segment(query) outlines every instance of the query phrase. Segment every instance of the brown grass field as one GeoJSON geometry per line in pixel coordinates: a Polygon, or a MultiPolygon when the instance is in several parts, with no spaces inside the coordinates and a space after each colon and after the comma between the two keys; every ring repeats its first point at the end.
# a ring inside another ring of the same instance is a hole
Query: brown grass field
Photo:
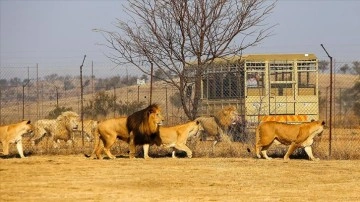
{"type": "MultiPolygon", "coordinates": [[[[254,159],[253,142],[247,143],[234,142],[229,144],[220,142],[213,150],[211,141],[189,141],[188,145],[193,150],[195,159],[182,158],[174,159],[170,158],[170,150],[154,146],[150,146],[150,155],[153,159],[142,159],[141,147],[138,147],[138,159],[127,159],[128,145],[118,140],[111,150],[118,158],[114,160],[98,160],[85,158],[83,153],[89,154],[92,150],[92,142],[88,142],[82,147],[81,140],[78,136],[73,146],[62,144],[60,149],[51,148],[51,141],[47,137],[36,147],[29,146],[28,137],[24,138],[25,155],[29,158],[19,159],[15,146],[11,145],[11,155],[7,158],[0,158],[0,201],[360,201],[359,181],[360,177],[360,162],[359,157],[358,134],[348,134],[356,139],[347,140],[347,136],[335,136],[332,146],[333,150],[332,156],[328,157],[328,140],[326,130],[322,137],[315,138],[316,142],[313,147],[315,157],[320,157],[320,161],[308,161],[305,153],[298,150],[291,156],[292,160],[285,162],[282,158],[286,150],[284,146],[272,146],[268,152],[274,159],[270,161],[263,159],[254,159]]],[[[184,157],[184,153],[178,153],[179,157],[184,157]]]]}
{"type": "Polygon", "coordinates": [[[88,159],[80,155],[34,155],[24,159],[15,158],[5,159],[0,159],[0,201],[154,201],[360,201],[360,194],[359,180],[360,178],[360,160],[323,160],[314,162],[303,159],[294,159],[285,163],[280,157],[270,161],[262,159],[246,158],[195,158],[191,159],[183,158],[174,159],[170,158],[137,159],[119,158],[112,160],[98,160],[88,159]]]}

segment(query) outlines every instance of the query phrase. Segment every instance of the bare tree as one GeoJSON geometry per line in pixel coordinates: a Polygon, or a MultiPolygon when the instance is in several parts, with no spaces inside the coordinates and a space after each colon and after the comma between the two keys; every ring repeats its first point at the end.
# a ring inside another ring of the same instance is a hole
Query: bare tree
{"type": "Polygon", "coordinates": [[[354,70],[355,74],[360,75],[360,62],[358,61],[353,61],[352,64],[352,69],[354,70]]]}
{"type": "Polygon", "coordinates": [[[276,1],[256,0],[194,0],[190,1],[184,0],[132,0],[124,10],[132,19],[126,22],[118,18],[116,26],[120,31],[96,30],[102,33],[107,41],[104,45],[114,51],[107,55],[111,60],[119,65],[129,63],[141,70],[145,74],[149,75],[152,68],[162,72],[166,76],[158,79],[176,87],[179,91],[183,108],[186,114],[190,119],[194,119],[197,114],[201,92],[201,80],[207,65],[211,64],[216,58],[225,58],[226,56],[241,55],[246,48],[257,45],[271,34],[271,29],[275,26],[266,24],[265,20],[273,11],[276,1]],[[189,86],[194,86],[193,94],[190,100],[186,100],[186,92],[189,86]]]}

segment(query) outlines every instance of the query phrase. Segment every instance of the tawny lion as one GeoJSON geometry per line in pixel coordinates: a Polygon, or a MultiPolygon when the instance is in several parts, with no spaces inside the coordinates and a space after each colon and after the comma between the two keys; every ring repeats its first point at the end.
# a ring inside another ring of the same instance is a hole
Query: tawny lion
{"type": "Polygon", "coordinates": [[[1,140],[3,146],[3,150],[2,154],[4,155],[8,155],[9,153],[9,147],[10,143],[15,143],[19,154],[21,158],[24,158],[22,142],[22,135],[27,133],[31,133],[33,129],[33,126],[32,126],[30,121],[23,121],[18,123],[1,126],[0,127],[0,142],[1,140]]]}
{"type": "Polygon", "coordinates": [[[130,158],[135,158],[136,145],[154,144],[160,145],[159,128],[163,122],[163,118],[160,107],[156,104],[152,104],[146,108],[136,112],[127,117],[111,119],[98,123],[98,134],[95,138],[94,149],[90,157],[92,157],[95,153],[98,159],[102,159],[101,151],[102,153],[102,149],[111,160],[117,158],[111,154],[110,150],[112,146],[118,138],[128,143],[130,152],[129,155],[130,158]],[[101,148],[101,141],[104,145],[104,148],[101,148]]]}
{"type": "Polygon", "coordinates": [[[255,149],[257,157],[261,158],[260,152],[265,159],[271,159],[267,154],[267,149],[274,143],[279,144],[290,145],[288,150],[284,157],[284,160],[289,160],[292,153],[296,148],[303,147],[308,156],[310,160],[320,160],[313,156],[311,146],[313,142],[313,138],[317,135],[321,134],[324,129],[325,122],[315,121],[307,123],[297,124],[289,124],[270,121],[260,123],[256,130],[256,140],[255,149]]]}
{"type": "MultiPolygon", "coordinates": [[[[175,149],[185,151],[187,155],[187,157],[191,158],[192,156],[192,152],[186,145],[187,139],[198,134],[200,130],[204,130],[199,122],[199,121],[190,121],[186,123],[169,127],[160,127],[160,133],[161,145],[168,148],[172,148],[172,158],[176,158],[175,153],[175,149]]],[[[145,144],[143,147],[144,151],[144,158],[149,158],[148,153],[149,148],[149,144],[145,144]]]]}
{"type": "Polygon", "coordinates": [[[214,141],[213,146],[214,146],[220,141],[224,141],[224,140],[228,142],[230,141],[228,134],[229,127],[233,124],[235,124],[238,119],[238,114],[237,110],[235,106],[227,106],[215,113],[213,117],[207,117],[203,116],[195,119],[195,120],[200,122],[200,123],[204,129],[204,131],[209,137],[213,137],[214,141]]]}

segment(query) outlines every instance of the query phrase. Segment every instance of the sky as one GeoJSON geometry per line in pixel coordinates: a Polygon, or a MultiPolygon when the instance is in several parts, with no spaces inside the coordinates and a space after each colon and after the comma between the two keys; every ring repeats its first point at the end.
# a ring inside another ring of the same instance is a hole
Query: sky
{"type": "MultiPolygon", "coordinates": [[[[116,19],[127,19],[122,7],[126,0],[48,0],[29,0],[25,1],[13,0],[0,0],[0,68],[33,67],[38,65],[39,70],[48,74],[54,71],[60,74],[68,74],[72,72],[78,72],[84,56],[86,54],[84,66],[88,72],[93,62],[94,74],[98,77],[112,75],[123,75],[125,71],[131,74],[140,74],[140,71],[117,66],[104,55],[110,51],[100,44],[105,42],[102,35],[91,30],[97,28],[111,30],[117,30],[114,26],[116,19]]],[[[268,25],[276,25],[273,30],[273,35],[257,46],[245,50],[244,54],[285,53],[315,53],[319,59],[329,60],[320,44],[324,44],[325,48],[338,64],[351,62],[360,59],[360,1],[354,0],[279,0],[273,13],[265,20],[268,25]]]]}

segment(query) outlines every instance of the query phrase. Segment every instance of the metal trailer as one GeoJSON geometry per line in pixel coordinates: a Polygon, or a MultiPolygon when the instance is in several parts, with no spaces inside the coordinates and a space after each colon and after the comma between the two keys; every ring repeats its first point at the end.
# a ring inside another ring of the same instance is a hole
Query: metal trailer
{"type": "Polygon", "coordinates": [[[318,60],[314,54],[256,54],[239,56],[218,60],[207,66],[202,82],[201,105],[199,115],[211,115],[216,111],[227,105],[235,105],[238,109],[244,123],[246,123],[246,128],[254,128],[262,121],[277,121],[291,123],[308,122],[313,119],[318,121],[319,107],[318,70],[318,60]]]}

